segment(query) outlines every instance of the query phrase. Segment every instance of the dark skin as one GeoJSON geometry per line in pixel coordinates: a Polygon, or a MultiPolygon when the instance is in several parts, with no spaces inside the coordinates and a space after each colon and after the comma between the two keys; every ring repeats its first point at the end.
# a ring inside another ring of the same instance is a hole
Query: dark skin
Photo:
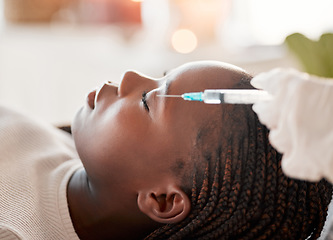
{"type": "Polygon", "coordinates": [[[87,103],[77,114],[73,123],[73,135],[79,155],[85,168],[75,173],[68,184],[68,201],[73,224],[80,239],[142,239],[164,224],[171,223],[176,223],[185,219],[190,212],[191,206],[189,198],[182,189],[182,180],[180,175],[194,167],[189,156],[199,127],[208,120],[210,116],[216,114],[216,106],[195,102],[190,103],[181,99],[157,97],[156,95],[165,93],[167,87],[164,82],[169,81],[169,94],[179,94],[200,91],[207,89],[231,88],[234,83],[232,76],[241,74],[243,70],[231,65],[218,62],[197,62],[186,64],[173,70],[161,79],[153,79],[131,71],[125,73],[119,88],[113,84],[107,83],[97,90],[96,97],[93,91],[89,96],[87,103]],[[146,104],[141,101],[143,92],[147,93],[146,104]],[[180,170],[175,174],[175,166],[181,166],[180,170]]]}

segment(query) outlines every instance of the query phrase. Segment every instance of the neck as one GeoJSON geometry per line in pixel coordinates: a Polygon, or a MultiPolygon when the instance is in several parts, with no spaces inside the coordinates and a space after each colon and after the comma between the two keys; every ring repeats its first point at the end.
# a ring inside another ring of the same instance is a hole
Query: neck
{"type": "Polygon", "coordinates": [[[116,196],[120,195],[112,191],[113,189],[108,190],[108,195],[99,193],[90,181],[84,169],[75,173],[70,180],[67,191],[69,209],[74,228],[80,239],[142,239],[161,226],[140,212],[136,204],[136,200],[129,201],[123,197],[113,197],[110,195],[116,196]]]}

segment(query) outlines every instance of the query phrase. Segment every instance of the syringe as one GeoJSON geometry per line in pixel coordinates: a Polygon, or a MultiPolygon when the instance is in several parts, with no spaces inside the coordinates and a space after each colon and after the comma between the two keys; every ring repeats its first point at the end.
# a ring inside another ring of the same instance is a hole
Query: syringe
{"type": "Polygon", "coordinates": [[[253,104],[259,101],[266,101],[272,99],[272,95],[267,92],[262,90],[250,89],[207,89],[202,92],[195,92],[185,93],[181,95],[156,95],[162,97],[180,97],[184,99],[190,101],[202,101],[208,104],[219,104],[223,103],[236,104],[253,104]]]}

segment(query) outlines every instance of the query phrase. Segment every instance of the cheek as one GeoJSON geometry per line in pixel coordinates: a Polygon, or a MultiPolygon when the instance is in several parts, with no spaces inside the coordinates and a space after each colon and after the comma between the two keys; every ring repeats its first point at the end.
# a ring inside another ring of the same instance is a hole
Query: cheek
{"type": "MultiPolygon", "coordinates": [[[[146,120],[139,117],[140,115],[134,111],[122,111],[115,115],[111,112],[107,113],[95,120],[92,128],[86,131],[87,135],[83,137],[85,140],[79,153],[86,168],[93,174],[107,174],[108,170],[114,173],[128,171],[135,166],[137,159],[146,157],[147,150],[149,147],[146,138],[150,138],[146,135],[149,128],[146,120]]],[[[140,165],[137,166],[139,169],[140,165]]]]}

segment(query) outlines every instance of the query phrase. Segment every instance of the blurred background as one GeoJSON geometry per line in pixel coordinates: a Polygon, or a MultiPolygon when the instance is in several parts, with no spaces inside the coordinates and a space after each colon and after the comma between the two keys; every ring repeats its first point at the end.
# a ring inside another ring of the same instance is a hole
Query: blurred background
{"type": "Polygon", "coordinates": [[[164,72],[189,61],[202,60],[216,60],[228,62],[239,66],[254,74],[277,67],[292,67],[315,74],[330,77],[330,71],[333,72],[333,39],[330,34],[333,30],[333,0],[151,0],[0,0],[0,104],[28,112],[56,125],[69,124],[76,112],[85,102],[85,97],[88,92],[105,81],[120,82],[123,73],[130,68],[156,78],[161,77],[164,72]]]}

